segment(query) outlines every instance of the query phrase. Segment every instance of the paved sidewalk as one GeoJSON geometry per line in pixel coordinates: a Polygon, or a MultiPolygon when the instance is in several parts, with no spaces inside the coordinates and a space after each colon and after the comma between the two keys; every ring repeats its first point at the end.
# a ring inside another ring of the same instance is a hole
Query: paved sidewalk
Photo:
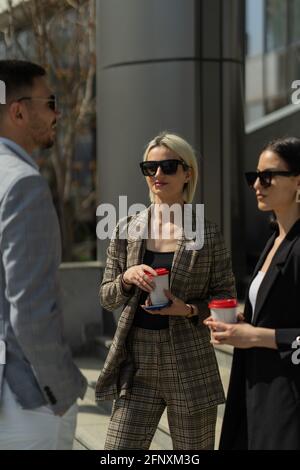
{"type": "MultiPolygon", "coordinates": [[[[100,405],[96,405],[94,397],[94,387],[100,371],[103,366],[103,360],[99,357],[87,355],[75,358],[75,361],[87,379],[89,384],[87,392],[84,400],[79,400],[79,410],[76,434],[73,450],[103,450],[108,425],[111,412],[112,402],[104,402],[100,405]]],[[[172,450],[172,445],[167,422],[166,411],[161,419],[150,449],[155,450],[172,450]]],[[[225,389],[227,389],[228,379],[228,366],[221,360],[219,364],[223,382],[225,389]]],[[[222,418],[223,417],[224,405],[219,407],[216,431],[216,449],[218,444],[222,418]]]]}

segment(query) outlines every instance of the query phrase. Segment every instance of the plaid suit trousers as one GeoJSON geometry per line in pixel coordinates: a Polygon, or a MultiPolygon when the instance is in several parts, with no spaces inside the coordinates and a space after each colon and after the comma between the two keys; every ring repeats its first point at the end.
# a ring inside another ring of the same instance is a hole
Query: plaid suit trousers
{"type": "Polygon", "coordinates": [[[188,410],[186,403],[186,399],[179,376],[174,353],[170,339],[169,329],[157,330],[150,330],[133,327],[127,339],[127,349],[132,358],[135,371],[131,390],[124,396],[115,399],[105,445],[105,450],[123,450],[127,449],[144,450],[149,449],[163,411],[167,406],[167,412],[169,427],[174,450],[209,450],[214,448],[215,428],[217,413],[217,407],[213,406],[195,414],[191,415],[188,410]]]}

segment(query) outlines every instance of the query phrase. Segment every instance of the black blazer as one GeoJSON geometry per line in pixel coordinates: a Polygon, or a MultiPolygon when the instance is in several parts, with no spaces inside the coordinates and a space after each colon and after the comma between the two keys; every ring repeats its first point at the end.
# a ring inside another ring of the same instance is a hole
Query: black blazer
{"type": "MultiPolygon", "coordinates": [[[[248,290],[244,312],[246,320],[256,326],[275,329],[278,351],[266,348],[235,349],[234,354],[228,395],[219,449],[300,449],[300,365],[294,360],[297,353],[294,342],[300,334],[300,220],[298,220],[291,229],[275,254],[258,292],[254,315],[250,303],[248,290]]],[[[262,266],[278,234],[276,231],[269,240],[259,260],[252,277],[250,285],[262,266]]]]}

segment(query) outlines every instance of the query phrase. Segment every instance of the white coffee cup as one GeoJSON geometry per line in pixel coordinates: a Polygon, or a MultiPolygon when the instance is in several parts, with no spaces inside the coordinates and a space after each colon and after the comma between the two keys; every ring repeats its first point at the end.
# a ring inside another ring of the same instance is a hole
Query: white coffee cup
{"type": "Polygon", "coordinates": [[[211,301],[208,305],[210,309],[211,315],[214,320],[226,323],[237,323],[237,315],[238,305],[236,299],[217,299],[211,301]]]}
{"type": "Polygon", "coordinates": [[[165,296],[164,289],[169,290],[169,273],[168,269],[162,268],[153,269],[157,272],[157,277],[149,275],[151,276],[155,284],[155,288],[151,291],[150,296],[151,301],[153,306],[154,305],[167,304],[169,299],[165,296]]]}

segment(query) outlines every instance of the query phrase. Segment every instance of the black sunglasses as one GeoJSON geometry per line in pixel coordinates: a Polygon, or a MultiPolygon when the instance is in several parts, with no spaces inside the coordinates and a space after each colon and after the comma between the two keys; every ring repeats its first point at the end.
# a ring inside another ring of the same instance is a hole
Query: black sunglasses
{"type": "Polygon", "coordinates": [[[184,170],[186,171],[190,168],[186,163],[180,160],[174,159],[166,159],[168,160],[156,161],[145,161],[140,163],[140,167],[144,176],[155,176],[159,167],[161,168],[162,172],[166,175],[172,175],[176,174],[179,165],[182,165],[184,170]]]}
{"type": "Polygon", "coordinates": [[[266,188],[271,186],[273,176],[286,176],[286,177],[299,175],[299,173],[291,171],[275,171],[277,170],[271,171],[267,170],[265,171],[249,172],[245,173],[246,181],[250,188],[254,188],[253,187],[258,177],[262,187],[266,188]]]}
{"type": "Polygon", "coordinates": [[[42,101],[47,102],[48,107],[53,111],[56,111],[57,109],[57,100],[55,96],[53,94],[52,96],[48,98],[36,97],[30,97],[28,96],[22,97],[17,100],[17,102],[20,102],[25,100],[36,101],[42,101]]]}

